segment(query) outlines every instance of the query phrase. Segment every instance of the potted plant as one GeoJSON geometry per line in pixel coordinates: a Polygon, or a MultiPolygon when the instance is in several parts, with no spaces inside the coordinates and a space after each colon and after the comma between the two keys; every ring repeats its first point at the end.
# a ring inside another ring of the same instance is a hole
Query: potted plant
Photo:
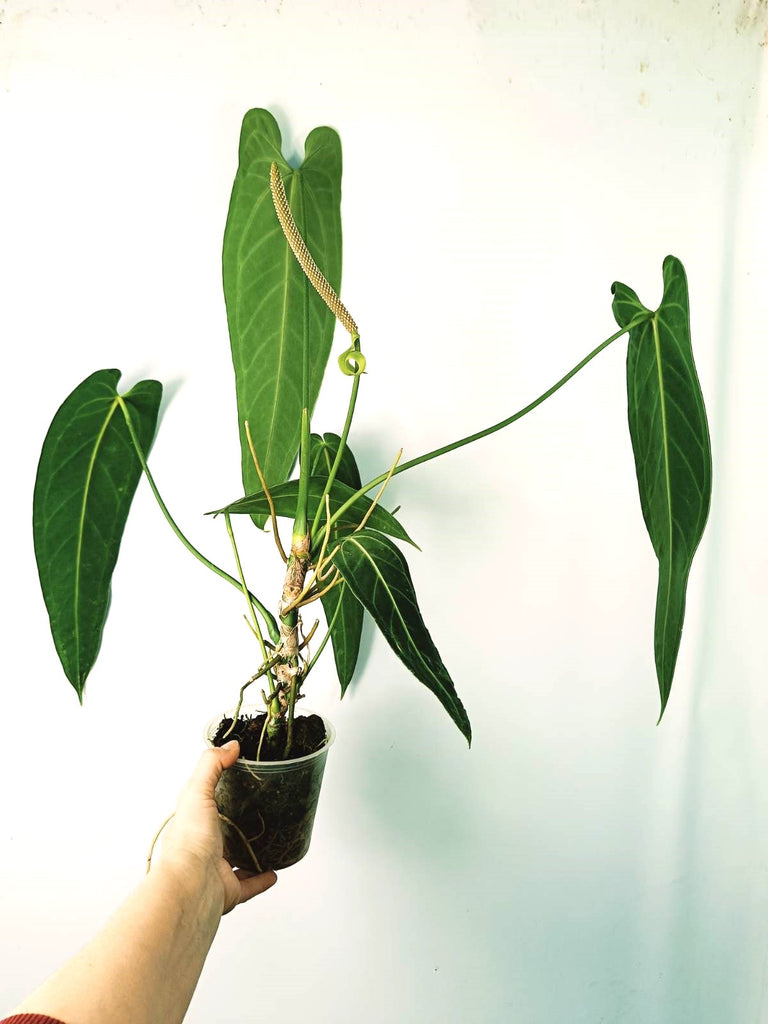
{"type": "Polygon", "coordinates": [[[42,448],[34,495],[34,548],[53,636],[66,675],[82,701],[86,679],[96,659],[107,614],[111,579],[131,502],[142,472],[174,533],[196,558],[242,592],[258,651],[255,670],[240,690],[235,708],[213,721],[205,735],[211,744],[238,737],[242,758],[224,777],[217,793],[230,860],[244,867],[272,868],[294,863],[306,852],[332,726],[319,716],[297,714],[309,676],[330,640],[343,696],[355,672],[363,619],[368,613],[397,656],[438,699],[469,743],[472,735],[468,715],[421,616],[402,545],[413,544],[398,515],[385,509],[382,497],[391,478],[502,429],[540,405],[605,348],[626,334],[628,415],[642,511],[660,567],[653,643],[662,715],[669,696],[682,630],[688,574],[707,519],[711,490],[711,458],[707,420],[691,349],[686,275],[680,260],[668,255],[663,264],[663,299],[653,312],[625,284],[612,285],[616,331],[538,398],[498,423],[403,463],[399,455],[373,479],[362,481],[349,441],[365,360],[356,324],[338,297],[341,273],[341,150],[337,134],[319,127],[308,135],[303,165],[293,170],[282,157],[280,129],[269,112],[257,109],[246,113],[223,244],[223,279],[236,390],[244,496],[217,507],[232,544],[232,573],[212,563],[188,541],[165,506],[148,464],[162,391],[161,383],[147,379],[121,395],[118,369],[98,370],[76,387],[56,413],[42,448]],[[286,573],[275,615],[253,588],[241,561],[232,523],[236,518],[269,527],[286,573]],[[334,432],[312,432],[312,414],[329,359],[336,319],[350,333],[348,346],[330,365],[350,377],[349,403],[334,432]],[[327,625],[316,651],[309,653],[316,627],[305,632],[302,611],[319,600],[327,625]],[[262,705],[244,707],[246,689],[261,690],[262,705]],[[291,521],[290,544],[280,541],[279,519],[291,521]]]}

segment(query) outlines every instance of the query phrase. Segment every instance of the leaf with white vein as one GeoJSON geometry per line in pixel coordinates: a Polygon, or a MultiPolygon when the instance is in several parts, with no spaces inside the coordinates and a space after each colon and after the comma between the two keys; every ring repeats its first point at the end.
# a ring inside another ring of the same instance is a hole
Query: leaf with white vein
{"type": "Polygon", "coordinates": [[[143,380],[121,397],[116,390],[121,371],[106,368],[91,375],[70,394],[55,415],[44,442],[37,472],[33,503],[33,528],[35,555],[54,642],[65,672],[81,701],[86,679],[97,657],[110,600],[111,581],[128,513],[141,473],[141,466],[120,405],[128,408],[143,454],[148,452],[154,436],[162,387],[156,380],[143,380]]]}
{"type": "Polygon", "coordinates": [[[331,128],[315,128],[306,139],[304,162],[293,170],[282,155],[280,129],[271,113],[256,108],[245,115],[241,133],[238,168],[233,187],[223,244],[223,282],[235,376],[244,490],[249,494],[261,489],[243,426],[247,419],[256,450],[268,487],[285,482],[298,452],[302,406],[302,357],[305,342],[309,347],[310,413],[318,394],[331,347],[335,321],[333,315],[305,277],[282,232],[272,202],[269,183],[271,162],[278,163],[294,218],[311,253],[335,291],[339,291],[341,272],[341,221],[340,216],[341,150],[338,135],[331,128]]]}
{"type": "Polygon", "coordinates": [[[343,540],[332,560],[354,595],[371,615],[393,651],[407,667],[438,699],[467,740],[471,744],[471,728],[465,708],[457,694],[453,683],[421,616],[407,563],[401,552],[386,536],[369,529],[363,529],[343,540]]]}
{"type": "Polygon", "coordinates": [[[629,331],[627,374],[629,424],[643,515],[659,564],[654,639],[656,669],[661,699],[661,719],[669,697],[683,628],[687,583],[692,561],[704,530],[710,505],[712,482],[712,462],[707,418],[691,345],[687,279],[682,263],[670,255],[663,261],[663,299],[653,314],[639,300],[635,292],[622,283],[613,284],[613,311],[619,326],[626,326],[639,314],[647,314],[646,320],[629,331]]]}

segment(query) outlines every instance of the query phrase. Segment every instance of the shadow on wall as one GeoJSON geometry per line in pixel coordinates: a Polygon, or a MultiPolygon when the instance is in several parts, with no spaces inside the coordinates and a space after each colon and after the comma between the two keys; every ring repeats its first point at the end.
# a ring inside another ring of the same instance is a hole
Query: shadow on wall
{"type": "MultiPolygon", "coordinates": [[[[723,878],[721,864],[734,858],[729,842],[739,846],[739,839],[713,825],[718,800],[716,779],[735,775],[737,781],[728,794],[730,821],[748,822],[759,801],[759,788],[765,785],[750,738],[748,680],[725,650],[728,642],[721,625],[721,595],[726,591],[727,539],[735,527],[729,520],[733,507],[729,500],[729,454],[737,440],[733,432],[733,410],[729,405],[738,340],[735,336],[735,295],[743,268],[739,263],[739,234],[747,213],[741,189],[757,129],[763,49],[768,43],[768,4],[763,0],[739,0],[728,51],[734,55],[733,72],[724,84],[730,90],[733,126],[728,145],[728,171],[722,202],[723,234],[715,372],[709,383],[709,403],[713,435],[713,501],[702,580],[703,607],[696,647],[693,696],[688,705],[687,748],[681,759],[673,824],[668,830],[673,878],[669,880],[670,913],[663,942],[658,943],[666,961],[664,1009],[691,1007],[691,993],[703,987],[708,997],[708,1020],[735,1020],[748,1009],[749,979],[754,967],[745,956],[744,922],[757,912],[748,885],[723,878]],[[712,734],[713,715],[705,713],[707,706],[728,708],[712,734]],[[721,668],[728,663],[734,670],[725,681],[721,668]],[[723,900],[730,909],[723,914],[723,900]],[[730,766],[723,775],[722,763],[730,766]]],[[[758,1007],[754,1019],[763,1019],[758,1007]]]]}
{"type": "MultiPolygon", "coordinates": [[[[372,844],[383,848],[392,847],[392,852],[401,858],[403,871],[415,870],[438,849],[449,860],[458,864],[471,862],[477,855],[474,822],[479,803],[472,798],[470,773],[462,784],[461,758],[443,759],[419,742],[418,735],[430,736],[429,723],[437,715],[446,715],[435,701],[435,708],[425,703],[417,709],[389,700],[378,704],[365,738],[366,757],[360,759],[354,786],[362,834],[370,837],[372,844]]],[[[456,731],[455,742],[461,753],[466,753],[466,743],[456,731]]]]}

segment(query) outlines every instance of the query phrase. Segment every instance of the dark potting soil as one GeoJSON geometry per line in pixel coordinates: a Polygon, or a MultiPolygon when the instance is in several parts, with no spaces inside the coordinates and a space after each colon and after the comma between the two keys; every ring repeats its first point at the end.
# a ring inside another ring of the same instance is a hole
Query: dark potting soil
{"type": "MultiPolygon", "coordinates": [[[[325,765],[325,753],[307,761],[271,767],[246,764],[257,759],[258,747],[266,715],[240,718],[228,739],[237,738],[241,745],[241,757],[246,759],[224,772],[216,788],[216,800],[221,815],[225,857],[233,866],[258,871],[287,867],[301,859],[308,849],[325,765]]],[[[296,717],[290,758],[300,758],[320,750],[327,741],[323,720],[317,715],[296,717]]],[[[284,760],[285,736],[279,736],[269,744],[266,734],[258,760],[275,762],[284,760]]],[[[223,718],[213,739],[214,746],[221,746],[232,723],[232,718],[223,718]]]]}
{"type": "MultiPolygon", "coordinates": [[[[275,761],[285,760],[286,731],[284,727],[272,740],[265,734],[259,755],[259,744],[267,715],[263,713],[255,716],[242,716],[230,734],[224,738],[232,724],[232,717],[223,718],[212,741],[213,745],[217,747],[232,739],[237,739],[240,744],[240,757],[250,760],[275,761]]],[[[321,717],[315,714],[307,716],[299,716],[294,719],[292,744],[288,757],[292,759],[308,755],[320,749],[326,741],[325,727],[321,717]]]]}

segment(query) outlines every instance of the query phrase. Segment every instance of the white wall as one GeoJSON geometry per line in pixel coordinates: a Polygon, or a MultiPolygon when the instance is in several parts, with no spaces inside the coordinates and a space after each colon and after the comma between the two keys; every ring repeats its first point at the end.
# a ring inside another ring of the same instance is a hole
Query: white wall
{"type": "MultiPolygon", "coordinates": [[[[232,700],[257,659],[236,594],[194,562],[174,540],[142,485],[124,540],[103,648],[81,709],[57,664],[37,583],[29,523],[36,455],[60,399],[94,368],[120,366],[126,383],[153,374],[173,387],[151,463],[166,500],[191,537],[215,558],[229,558],[223,528],[200,514],[239,493],[233,391],[220,280],[220,246],[242,114],[254,105],[275,111],[294,153],[315,124],[337,127],[344,145],[345,299],[361,327],[368,366],[352,443],[370,474],[387,465],[401,444],[410,457],[501,418],[536,396],[613,330],[609,285],[623,279],[651,306],[659,302],[663,256],[678,254],[690,274],[694,347],[714,434],[715,492],[711,519],[691,577],[688,615],[671,703],[660,728],[651,644],[656,567],[639,510],[625,414],[623,344],[617,343],[547,405],[502,435],[397,479],[391,498],[424,551],[409,556],[424,614],[476,728],[471,752],[435,701],[370,634],[363,675],[340,705],[329,665],[316,674],[311,701],[338,725],[310,856],[263,898],[225,919],[187,1019],[194,1024],[284,1021],[570,1024],[755,1021],[767,1019],[768,860],[766,438],[766,50],[768,11],[761,0],[656,0],[356,2],[136,0],[7,1],[0,6],[0,334],[3,346],[3,629],[0,1013],[85,941],[141,874],[147,846],[199,752],[203,722],[232,700]],[[275,974],[275,950],[294,966],[275,974]]],[[[247,551],[259,592],[276,595],[280,574],[267,541],[247,551]]],[[[334,373],[315,424],[338,430],[347,383],[334,373]]]]}

